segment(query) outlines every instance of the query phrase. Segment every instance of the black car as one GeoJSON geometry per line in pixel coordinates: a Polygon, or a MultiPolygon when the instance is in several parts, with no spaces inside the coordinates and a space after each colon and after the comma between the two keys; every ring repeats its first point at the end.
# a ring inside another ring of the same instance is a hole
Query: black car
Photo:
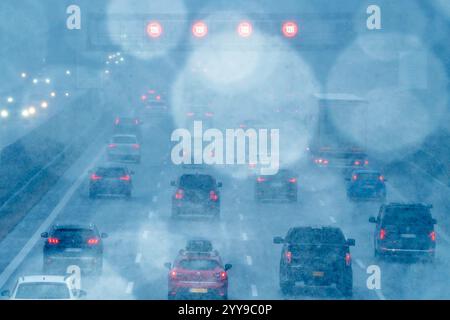
{"type": "Polygon", "coordinates": [[[432,205],[409,203],[390,203],[380,207],[378,218],[370,217],[369,222],[376,224],[374,238],[374,253],[377,258],[390,257],[405,258],[420,258],[432,262],[435,256],[436,240],[436,233],[434,229],[436,221],[431,214],[432,205]]]}
{"type": "Polygon", "coordinates": [[[100,195],[123,195],[128,198],[130,198],[132,193],[133,186],[131,177],[134,173],[134,172],[125,167],[99,167],[90,172],[89,183],[89,197],[94,198],[100,195]]]}
{"type": "Polygon", "coordinates": [[[172,217],[178,217],[182,215],[211,216],[218,218],[220,215],[220,194],[218,188],[222,186],[222,183],[217,183],[215,179],[210,175],[206,174],[184,174],[176,181],[172,181],[171,185],[177,188],[172,198],[172,217]]]}
{"type": "Polygon", "coordinates": [[[283,244],[280,263],[280,287],[283,294],[289,294],[293,293],[297,282],[302,282],[306,286],[330,286],[334,284],[344,297],[351,297],[353,290],[353,278],[351,258],[349,247],[355,245],[355,239],[346,239],[343,233],[339,228],[331,227],[294,227],[289,230],[285,238],[279,237],[275,237],[273,241],[277,244],[283,244]]]}
{"type": "Polygon", "coordinates": [[[69,265],[78,265],[82,271],[92,272],[95,274],[101,274],[103,263],[103,239],[109,236],[105,233],[100,233],[95,225],[54,225],[49,231],[41,234],[41,237],[46,239],[43,250],[44,273],[48,273],[53,271],[65,273],[66,269],[69,265]]]}
{"type": "Polygon", "coordinates": [[[142,137],[141,123],[142,123],[140,119],[136,117],[121,117],[119,116],[115,118],[114,123],[114,128],[113,133],[116,134],[130,134],[134,135],[140,140],[142,137]]]}
{"type": "Polygon", "coordinates": [[[297,181],[297,175],[293,172],[289,170],[283,169],[278,171],[278,173],[274,175],[261,175],[257,176],[255,183],[255,197],[256,201],[270,200],[279,199],[287,200],[293,202],[297,201],[298,188],[297,181]]]}
{"type": "Polygon", "coordinates": [[[360,200],[375,200],[384,202],[386,197],[386,187],[385,182],[387,181],[384,177],[380,172],[375,170],[362,169],[360,170],[355,170],[352,172],[350,177],[346,178],[347,184],[347,197],[351,200],[355,201],[360,200]]]}

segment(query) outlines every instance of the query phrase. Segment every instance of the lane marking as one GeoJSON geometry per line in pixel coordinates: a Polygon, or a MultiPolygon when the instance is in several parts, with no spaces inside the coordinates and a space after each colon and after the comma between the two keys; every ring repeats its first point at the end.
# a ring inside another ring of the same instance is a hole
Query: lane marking
{"type": "Polygon", "coordinates": [[[364,263],[359,259],[355,259],[355,261],[360,268],[364,270],[366,270],[366,267],[364,263]]]}
{"type": "Polygon", "coordinates": [[[87,173],[95,164],[98,160],[104,153],[104,149],[102,149],[88,166],[88,167],[84,169],[82,173],[67,191],[63,197],[49,215],[30,238],[24,246],[9,264],[3,271],[0,275],[0,288],[2,288],[7,281],[20,265],[36,244],[41,238],[40,235],[42,232],[47,231],[49,227],[71,199],[75,192],[81,185],[86,178],[87,173]]]}
{"type": "Polygon", "coordinates": [[[140,263],[142,259],[142,255],[143,254],[139,253],[136,255],[135,262],[136,264],[140,264],[140,263]]]}
{"type": "Polygon", "coordinates": [[[134,284],[134,282],[128,282],[125,292],[127,294],[131,294],[133,290],[134,284]]]}
{"type": "Polygon", "coordinates": [[[247,255],[246,258],[247,263],[250,267],[252,264],[252,257],[247,255]]]}
{"type": "Polygon", "coordinates": [[[147,239],[148,237],[148,232],[149,231],[145,230],[142,235],[143,239],[147,239]]]}
{"type": "Polygon", "coordinates": [[[245,241],[249,240],[248,239],[247,233],[243,232],[245,233],[242,233],[242,239],[245,241]]]}
{"type": "Polygon", "coordinates": [[[409,164],[417,169],[426,175],[430,177],[434,181],[445,188],[445,189],[449,189],[449,187],[435,177],[430,174],[424,170],[424,169],[417,165],[411,162],[408,162],[409,164]]]}
{"type": "Polygon", "coordinates": [[[251,287],[251,292],[253,297],[257,297],[258,295],[258,293],[256,285],[252,284],[251,287]]]}
{"type": "Polygon", "coordinates": [[[333,216],[329,216],[329,218],[331,221],[331,222],[335,224],[337,221],[336,220],[333,216]]]}

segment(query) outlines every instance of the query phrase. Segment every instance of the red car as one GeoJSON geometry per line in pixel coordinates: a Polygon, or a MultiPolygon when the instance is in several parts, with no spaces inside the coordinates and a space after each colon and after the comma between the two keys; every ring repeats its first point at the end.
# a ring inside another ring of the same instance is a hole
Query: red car
{"type": "Polygon", "coordinates": [[[205,251],[191,251],[188,244],[187,250],[181,250],[173,265],[169,262],[164,265],[170,270],[168,276],[168,299],[172,300],[180,298],[191,299],[195,298],[206,299],[222,299],[226,300],[228,296],[228,276],[227,271],[233,266],[230,264],[223,265],[220,257],[217,251],[212,249],[205,251]]]}

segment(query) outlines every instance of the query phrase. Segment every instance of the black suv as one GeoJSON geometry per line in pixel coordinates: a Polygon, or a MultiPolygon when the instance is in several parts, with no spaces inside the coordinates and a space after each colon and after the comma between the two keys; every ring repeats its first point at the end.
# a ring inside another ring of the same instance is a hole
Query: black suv
{"type": "Polygon", "coordinates": [[[172,181],[170,185],[177,187],[177,189],[173,195],[172,200],[172,217],[176,217],[183,215],[212,216],[216,218],[220,217],[220,195],[218,188],[222,186],[222,183],[216,183],[216,181],[211,175],[205,174],[184,174],[176,181],[172,181]]]}
{"type": "Polygon", "coordinates": [[[64,272],[69,265],[78,265],[82,271],[92,272],[95,274],[100,274],[102,270],[103,260],[103,239],[109,236],[105,233],[100,234],[96,226],[91,224],[87,226],[79,225],[53,225],[49,232],[42,233],[41,237],[46,239],[43,251],[44,273],[48,273],[52,271],[57,271],[64,272]]]}
{"type": "Polygon", "coordinates": [[[283,294],[292,294],[295,288],[296,282],[303,282],[305,286],[330,286],[334,284],[344,297],[351,297],[353,292],[353,278],[351,258],[349,247],[355,245],[355,239],[346,239],[343,233],[339,228],[329,227],[296,227],[289,229],[285,238],[277,237],[273,240],[275,244],[283,244],[280,263],[280,287],[283,294]]]}
{"type": "Polygon", "coordinates": [[[123,195],[128,198],[132,197],[131,196],[133,186],[132,185],[132,180],[131,176],[135,173],[134,172],[125,167],[99,167],[94,170],[90,170],[89,193],[89,197],[94,198],[100,195],[123,195]]]}
{"type": "Polygon", "coordinates": [[[434,228],[436,220],[432,218],[431,211],[432,205],[409,203],[390,203],[380,207],[378,218],[372,217],[368,221],[376,224],[374,238],[374,251],[375,257],[384,257],[389,256],[393,257],[414,258],[423,258],[429,261],[433,261],[435,256],[436,240],[436,234],[434,228]]]}
{"type": "Polygon", "coordinates": [[[297,183],[297,175],[293,172],[287,169],[283,169],[278,171],[278,173],[274,175],[260,175],[256,178],[255,185],[255,197],[256,201],[261,201],[271,199],[284,199],[293,202],[297,202],[297,194],[298,190],[297,183]]]}

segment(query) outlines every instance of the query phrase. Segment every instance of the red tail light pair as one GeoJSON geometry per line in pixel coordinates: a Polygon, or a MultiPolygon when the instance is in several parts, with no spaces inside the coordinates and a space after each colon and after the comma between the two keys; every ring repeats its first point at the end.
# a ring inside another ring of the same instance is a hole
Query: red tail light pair
{"type": "Polygon", "coordinates": [[[211,199],[209,200],[216,201],[220,198],[219,197],[215,191],[210,191],[209,197],[211,199]]]}
{"type": "Polygon", "coordinates": [[[436,233],[437,232],[433,231],[429,234],[429,236],[432,241],[436,241],[436,233]]]}

